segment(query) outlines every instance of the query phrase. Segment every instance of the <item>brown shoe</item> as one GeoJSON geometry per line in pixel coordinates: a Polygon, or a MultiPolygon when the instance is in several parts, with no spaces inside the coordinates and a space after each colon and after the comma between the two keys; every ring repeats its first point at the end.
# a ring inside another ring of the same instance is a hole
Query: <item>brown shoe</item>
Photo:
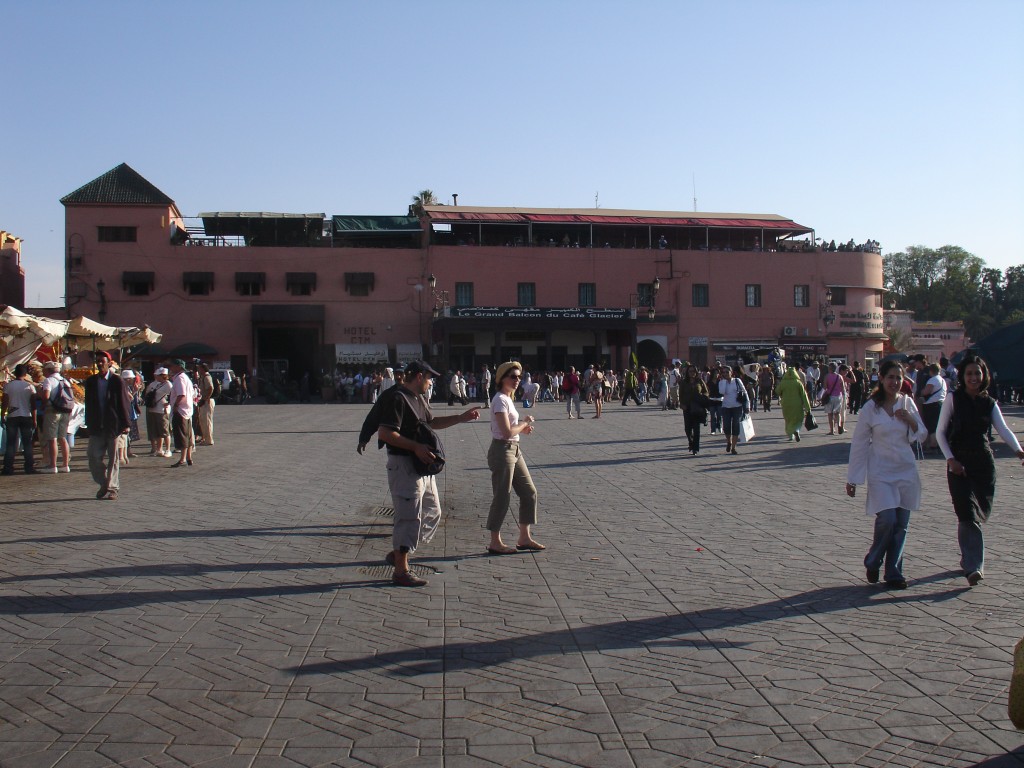
{"type": "Polygon", "coordinates": [[[110,500],[114,501],[118,499],[118,494],[117,490],[109,490],[102,498],[102,500],[110,500]]]}

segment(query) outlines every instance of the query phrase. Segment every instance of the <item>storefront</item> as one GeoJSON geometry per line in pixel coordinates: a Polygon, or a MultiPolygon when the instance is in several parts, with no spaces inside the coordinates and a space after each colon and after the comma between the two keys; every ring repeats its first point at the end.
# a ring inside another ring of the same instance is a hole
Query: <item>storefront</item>
{"type": "Polygon", "coordinates": [[[637,346],[637,321],[628,309],[606,308],[460,307],[446,309],[444,314],[433,322],[431,356],[435,363],[446,369],[477,370],[484,364],[493,365],[503,360],[518,359],[530,370],[564,370],[570,365],[580,369],[592,363],[620,369],[629,363],[630,354],[637,346]]]}
{"type": "Polygon", "coordinates": [[[757,358],[760,352],[778,347],[778,340],[773,338],[764,338],[749,340],[712,340],[711,345],[711,358],[708,364],[725,364],[734,366],[757,358]]]}

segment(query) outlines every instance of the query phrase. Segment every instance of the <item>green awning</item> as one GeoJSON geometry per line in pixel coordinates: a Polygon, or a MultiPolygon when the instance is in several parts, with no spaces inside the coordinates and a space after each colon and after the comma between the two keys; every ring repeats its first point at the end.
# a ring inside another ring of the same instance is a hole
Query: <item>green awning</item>
{"type": "Polygon", "coordinates": [[[334,233],[362,232],[371,233],[391,233],[400,232],[411,233],[421,231],[422,227],[417,217],[401,216],[333,216],[334,233]]]}

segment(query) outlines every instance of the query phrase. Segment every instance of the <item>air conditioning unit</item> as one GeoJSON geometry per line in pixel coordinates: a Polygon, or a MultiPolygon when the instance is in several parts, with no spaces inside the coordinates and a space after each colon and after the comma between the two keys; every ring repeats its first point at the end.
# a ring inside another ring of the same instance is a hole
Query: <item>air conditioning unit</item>
{"type": "Polygon", "coordinates": [[[797,328],[793,326],[785,326],[783,329],[783,336],[788,337],[797,336],[797,328]]]}

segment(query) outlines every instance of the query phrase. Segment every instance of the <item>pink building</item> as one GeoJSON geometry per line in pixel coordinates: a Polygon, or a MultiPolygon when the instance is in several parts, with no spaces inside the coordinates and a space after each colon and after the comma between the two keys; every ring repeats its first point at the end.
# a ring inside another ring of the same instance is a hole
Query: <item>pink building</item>
{"type": "Polygon", "coordinates": [[[22,239],[6,231],[0,230],[0,305],[11,305],[20,310],[25,310],[25,273],[21,263],[21,249],[22,239]]]}
{"type": "Polygon", "coordinates": [[[967,337],[963,321],[913,321],[911,325],[913,352],[925,354],[929,361],[937,362],[941,357],[951,358],[959,352],[971,346],[971,340],[967,337]]]}
{"type": "Polygon", "coordinates": [[[813,247],[814,231],[778,215],[663,212],[592,209],[542,209],[428,206],[422,217],[220,212],[184,217],[173,200],[124,164],[66,196],[67,305],[70,316],[83,314],[113,325],[149,325],[165,336],[155,355],[191,355],[228,362],[235,370],[288,371],[291,379],[342,364],[362,365],[427,356],[441,366],[474,370],[513,357],[536,369],[602,362],[621,369],[634,349],[643,364],[656,365],[675,357],[703,363],[781,347],[792,357],[826,355],[870,362],[880,355],[883,340],[881,255],[873,251],[824,252],[813,247]]]}

